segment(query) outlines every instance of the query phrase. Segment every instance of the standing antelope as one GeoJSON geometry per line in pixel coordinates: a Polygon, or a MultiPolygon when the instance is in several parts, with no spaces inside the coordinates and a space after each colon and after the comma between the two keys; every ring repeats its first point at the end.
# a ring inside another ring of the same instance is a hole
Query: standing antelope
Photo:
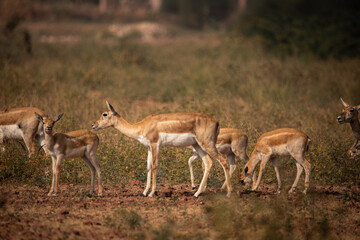
{"type": "Polygon", "coordinates": [[[36,118],[42,123],[45,134],[45,146],[49,153],[52,159],[52,169],[53,173],[52,178],[52,184],[48,196],[56,196],[58,189],[58,178],[60,167],[62,160],[72,158],[81,157],[89,168],[91,172],[91,195],[94,191],[94,186],[95,170],[98,176],[98,196],[102,197],[103,187],[102,189],[101,172],[100,167],[97,161],[96,156],[97,149],[99,142],[98,136],[93,132],[86,130],[79,130],[66,133],[53,133],[52,131],[55,123],[60,120],[63,114],[60,114],[55,121],[47,117],[43,117],[35,112],[36,118]]]}
{"type": "MultiPolygon", "coordinates": [[[[220,128],[219,134],[217,140],[216,149],[222,154],[226,156],[230,166],[229,176],[231,177],[233,173],[236,168],[236,157],[240,158],[240,159],[246,163],[249,159],[247,155],[246,150],[248,143],[248,138],[245,133],[237,129],[229,128],[220,128]]],[[[195,189],[193,169],[192,165],[193,161],[197,159],[200,156],[196,152],[194,148],[190,147],[193,151],[193,155],[189,158],[188,162],[190,171],[191,183],[193,189],[195,189]]],[[[226,188],[226,183],[225,181],[221,188],[222,189],[226,188]]]]}
{"type": "Polygon", "coordinates": [[[46,116],[43,111],[37,108],[29,107],[25,107],[23,108],[16,108],[7,110],[0,112],[0,147],[4,152],[5,148],[3,145],[4,140],[11,139],[24,140],[26,146],[29,152],[29,157],[32,157],[35,153],[35,145],[33,139],[36,138],[42,146],[44,144],[45,140],[42,123],[38,121],[34,114],[36,112],[38,112],[40,116],[44,117],[46,116]]]}
{"type": "Polygon", "coordinates": [[[129,137],[137,140],[144,145],[148,147],[147,168],[147,185],[142,195],[146,196],[151,186],[150,198],[154,195],[156,188],[156,175],[159,151],[160,146],[166,146],[183,147],[192,146],[202,159],[205,166],[204,174],[199,188],[193,197],[198,197],[204,190],[212,163],[210,156],[218,160],[224,169],[227,189],[227,196],[229,197],[231,193],[231,184],[229,180],[229,168],[226,158],[220,154],[216,148],[216,142],[219,129],[219,123],[208,115],[199,113],[177,113],[150,115],[141,121],[133,124],[128,122],[120,116],[108,102],[106,103],[109,110],[104,112],[97,121],[92,124],[92,128],[96,130],[113,127],[129,137]]]}
{"type": "Polygon", "coordinates": [[[247,189],[249,189],[252,183],[252,179],[254,171],[258,163],[261,162],[260,167],[260,171],[255,185],[253,185],[252,190],[255,191],[258,187],[260,183],[263,172],[268,161],[271,159],[275,170],[278,184],[278,192],[280,192],[281,184],[277,161],[274,157],[281,156],[285,156],[289,155],[293,157],[295,161],[297,169],[297,174],[294,183],[288,193],[293,193],[297,185],[303,169],[305,170],[305,190],[303,191],[306,195],[309,186],[310,172],[311,165],[305,158],[305,152],[308,150],[311,139],[304,133],[296,129],[288,128],[282,128],[265,133],[259,138],[247,164],[246,165],[242,174],[242,183],[245,183],[247,189]]]}
{"type": "Polygon", "coordinates": [[[340,114],[337,118],[337,119],[340,124],[349,123],[351,127],[355,140],[354,144],[352,146],[348,152],[350,152],[351,148],[355,149],[359,146],[360,134],[360,125],[358,117],[358,112],[360,109],[360,105],[356,106],[352,106],[348,104],[341,98],[340,99],[344,107],[342,110],[341,116],[340,114]]]}

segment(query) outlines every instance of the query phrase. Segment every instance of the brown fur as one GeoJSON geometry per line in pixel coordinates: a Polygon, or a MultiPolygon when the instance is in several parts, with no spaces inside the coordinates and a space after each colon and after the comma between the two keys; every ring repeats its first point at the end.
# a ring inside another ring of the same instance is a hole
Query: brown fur
{"type": "MultiPolygon", "coordinates": [[[[216,147],[219,152],[227,157],[230,166],[230,170],[229,175],[231,177],[236,168],[236,163],[238,163],[240,158],[246,163],[249,159],[247,155],[246,150],[248,143],[248,138],[246,134],[241,131],[237,129],[231,128],[221,128],[218,134],[216,147]]],[[[193,156],[190,157],[188,161],[190,172],[191,184],[194,190],[195,186],[194,181],[194,177],[192,165],[193,161],[199,157],[193,148],[191,148],[194,152],[193,156]]],[[[223,183],[222,189],[226,188],[226,182],[223,183]]]]}
{"type": "Polygon", "coordinates": [[[359,144],[360,138],[360,125],[358,117],[358,112],[360,109],[360,105],[356,106],[351,106],[353,105],[348,104],[341,99],[341,101],[344,107],[341,114],[337,117],[337,119],[340,124],[349,123],[351,127],[355,140],[354,145],[353,143],[352,148],[356,148],[359,144]]]}
{"type": "MultiPolygon", "coordinates": [[[[34,142],[34,138],[38,139],[40,143],[44,141],[44,136],[41,128],[40,123],[35,116],[34,113],[37,112],[43,117],[47,116],[43,111],[37,108],[31,107],[24,107],[22,108],[15,108],[7,110],[0,112],[0,126],[17,125],[22,132],[23,139],[28,149],[29,153],[29,157],[35,156],[36,150],[34,142]]],[[[9,139],[13,139],[7,137],[0,133],[0,148],[4,138],[4,140],[9,139]]]]}
{"type": "Polygon", "coordinates": [[[56,196],[58,189],[58,178],[61,162],[65,159],[81,157],[89,168],[91,173],[91,195],[94,191],[94,186],[95,170],[98,176],[98,196],[102,196],[103,191],[101,177],[101,170],[96,157],[97,148],[99,143],[99,138],[94,132],[87,130],[79,130],[66,133],[52,133],[52,129],[57,121],[63,116],[59,115],[58,119],[54,121],[54,120],[46,117],[42,118],[41,116],[37,115],[38,120],[42,122],[45,134],[45,147],[49,152],[52,159],[53,181],[48,196],[56,196]]]}
{"type": "Polygon", "coordinates": [[[252,189],[256,190],[260,183],[263,172],[268,161],[272,160],[277,177],[278,183],[278,191],[280,191],[281,183],[277,163],[276,156],[285,156],[289,155],[294,158],[297,168],[297,175],[293,185],[288,193],[292,193],[294,191],[303,169],[305,170],[305,188],[304,193],[306,193],[309,186],[310,170],[311,166],[309,162],[306,160],[304,155],[309,147],[310,139],[306,134],[299,130],[290,128],[283,128],[265,133],[261,136],[259,138],[247,164],[246,165],[242,174],[243,182],[246,183],[247,188],[251,187],[254,172],[257,165],[261,161],[259,175],[256,183],[252,189]]]}
{"type": "Polygon", "coordinates": [[[102,129],[109,127],[114,127],[127,136],[138,140],[148,147],[148,170],[147,185],[143,193],[146,196],[151,185],[150,197],[154,195],[156,187],[156,175],[158,158],[160,134],[194,134],[196,141],[193,146],[196,151],[200,152],[205,166],[205,170],[203,178],[198,191],[195,194],[196,198],[205,188],[207,179],[212,163],[211,159],[206,154],[218,160],[223,167],[227,184],[228,196],[230,196],[231,190],[231,185],[229,179],[228,164],[225,157],[220,154],[216,148],[216,144],[219,127],[219,122],[208,115],[200,113],[177,113],[150,115],[137,123],[129,123],[118,114],[111,105],[107,101],[108,111],[104,112],[98,120],[92,125],[95,130],[102,129]]]}

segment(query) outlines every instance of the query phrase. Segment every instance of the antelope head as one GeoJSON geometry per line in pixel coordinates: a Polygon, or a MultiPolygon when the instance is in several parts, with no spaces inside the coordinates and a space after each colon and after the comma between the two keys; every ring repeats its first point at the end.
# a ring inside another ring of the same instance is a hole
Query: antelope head
{"type": "Polygon", "coordinates": [[[349,105],[349,104],[345,102],[341,97],[340,99],[344,108],[342,109],[342,113],[337,117],[337,121],[341,124],[348,123],[350,123],[354,121],[358,121],[358,112],[360,109],[360,105],[356,106],[349,105]]]}
{"type": "Polygon", "coordinates": [[[64,113],[60,114],[57,118],[58,119],[54,120],[50,118],[44,117],[44,118],[37,113],[35,111],[35,115],[38,120],[43,123],[43,127],[46,134],[52,134],[52,131],[54,126],[56,122],[60,120],[64,113]]]}
{"type": "Polygon", "coordinates": [[[252,185],[253,181],[253,173],[250,173],[249,171],[249,167],[246,165],[242,173],[241,172],[240,180],[241,178],[241,183],[244,184],[246,189],[249,190],[252,185]]]}
{"type": "Polygon", "coordinates": [[[112,104],[111,106],[107,100],[106,103],[108,110],[102,113],[99,119],[96,121],[91,125],[94,130],[98,130],[103,129],[114,126],[115,118],[116,117],[120,116],[119,115],[112,106],[112,104]]]}

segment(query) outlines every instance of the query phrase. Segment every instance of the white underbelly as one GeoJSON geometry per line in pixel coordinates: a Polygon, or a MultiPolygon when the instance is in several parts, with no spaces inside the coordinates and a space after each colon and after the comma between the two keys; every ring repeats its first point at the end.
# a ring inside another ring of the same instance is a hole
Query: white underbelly
{"type": "Polygon", "coordinates": [[[2,125],[4,126],[0,126],[0,137],[2,137],[4,139],[23,139],[22,135],[22,131],[21,130],[18,126],[19,125],[2,125]]]}
{"type": "Polygon", "coordinates": [[[190,146],[196,144],[196,138],[194,134],[188,133],[174,134],[176,133],[159,133],[159,146],[164,146],[183,147],[190,146]]]}
{"type": "Polygon", "coordinates": [[[138,140],[141,144],[142,144],[146,146],[150,146],[150,142],[147,138],[143,136],[140,136],[134,139],[138,140]]]}

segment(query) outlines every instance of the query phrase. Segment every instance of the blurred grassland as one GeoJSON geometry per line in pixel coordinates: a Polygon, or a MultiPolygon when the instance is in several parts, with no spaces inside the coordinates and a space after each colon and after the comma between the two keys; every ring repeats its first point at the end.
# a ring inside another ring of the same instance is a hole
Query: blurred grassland
{"type": "MultiPolygon", "coordinates": [[[[149,43],[142,43],[137,35],[119,40],[108,31],[108,24],[72,22],[56,23],[27,22],[23,26],[31,32],[33,56],[27,55],[19,40],[0,45],[1,50],[7,57],[0,59],[0,108],[31,106],[38,107],[53,117],[63,112],[64,116],[54,129],[63,132],[79,129],[90,129],[90,125],[106,109],[105,100],[109,101],[128,122],[136,122],[150,114],[176,112],[200,112],[209,114],[220,121],[221,126],[238,128],[244,131],[250,138],[248,153],[253,149],[257,138],[263,133],[280,127],[293,127],[303,131],[313,140],[308,156],[312,165],[311,184],[359,184],[359,158],[349,159],[345,154],[354,140],[349,126],[337,124],[336,118],[342,108],[339,97],[353,104],[360,104],[360,59],[326,60],[288,58],[280,59],[268,54],[250,39],[233,37],[222,31],[211,31],[195,32],[170,26],[171,36],[149,43]],[[60,37],[65,35],[75,36],[75,40],[65,43],[44,43],[41,37],[48,36],[60,37]]],[[[100,137],[100,145],[97,156],[101,164],[104,182],[109,185],[126,184],[129,179],[146,180],[146,148],[139,143],[126,137],[112,128],[96,132],[100,137]]],[[[50,160],[42,155],[33,162],[27,163],[22,148],[15,142],[9,142],[7,151],[0,154],[0,182],[26,182],[46,188],[51,182],[50,160]]],[[[187,159],[192,155],[188,149],[162,147],[160,155],[158,181],[167,184],[189,182],[187,159]]],[[[81,159],[64,161],[60,181],[83,184],[90,182],[89,171],[81,159]]],[[[291,160],[286,158],[281,163],[281,175],[287,187],[294,180],[295,166],[291,160]]],[[[211,172],[209,185],[220,187],[223,173],[216,162],[211,172]]],[[[276,178],[272,170],[266,172],[265,182],[274,182],[276,178]]],[[[201,174],[200,160],[196,165],[195,176],[199,183],[201,174]]],[[[239,183],[234,176],[233,182],[237,188],[239,183]]],[[[298,186],[303,186],[302,180],[298,186]]]]}

